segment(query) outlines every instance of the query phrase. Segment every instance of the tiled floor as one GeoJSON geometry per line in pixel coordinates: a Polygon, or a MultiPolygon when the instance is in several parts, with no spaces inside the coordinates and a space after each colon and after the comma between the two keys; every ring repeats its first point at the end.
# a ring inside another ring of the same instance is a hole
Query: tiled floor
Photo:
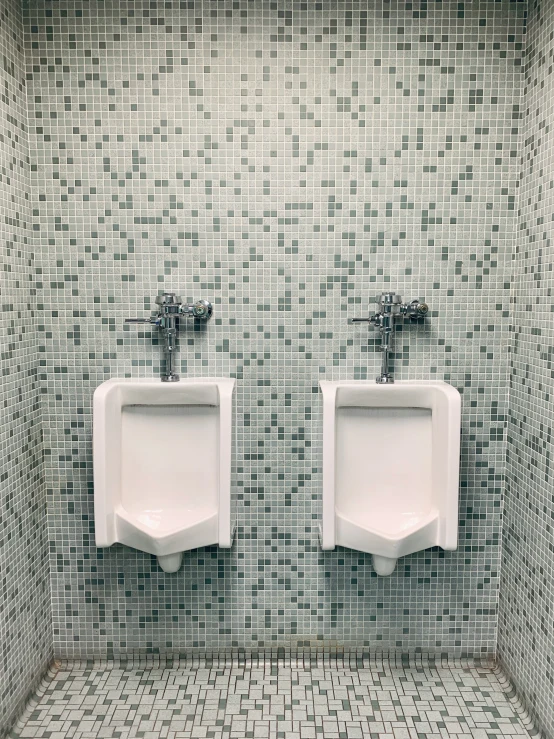
{"type": "Polygon", "coordinates": [[[57,739],[155,739],[224,738],[349,739],[368,737],[375,739],[423,739],[453,736],[457,739],[495,739],[499,737],[528,737],[525,718],[509,699],[501,682],[492,670],[478,667],[391,667],[387,662],[364,668],[321,666],[311,667],[295,662],[287,664],[271,663],[251,664],[219,666],[200,665],[166,668],[138,667],[62,666],[21,720],[12,736],[57,739]]]}

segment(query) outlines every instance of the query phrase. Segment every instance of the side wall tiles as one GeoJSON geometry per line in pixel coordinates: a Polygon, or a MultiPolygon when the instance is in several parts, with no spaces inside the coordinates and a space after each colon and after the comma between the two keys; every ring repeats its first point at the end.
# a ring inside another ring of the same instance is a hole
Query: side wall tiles
{"type": "Polygon", "coordinates": [[[0,367],[0,736],[5,731],[42,675],[52,655],[52,643],[45,490],[43,476],[39,407],[37,328],[39,313],[35,283],[37,265],[30,243],[30,171],[21,8],[16,0],[4,0],[0,7],[0,367]]]}
{"type": "Polygon", "coordinates": [[[514,283],[512,313],[512,354],[510,366],[510,404],[508,430],[508,454],[499,627],[499,652],[502,662],[537,721],[550,736],[554,735],[554,503],[552,446],[554,418],[554,376],[551,368],[554,345],[553,301],[554,137],[554,75],[552,67],[554,52],[554,5],[543,1],[530,3],[525,72],[525,102],[522,125],[520,212],[519,232],[514,260],[514,283]]]}
{"type": "Polygon", "coordinates": [[[507,391],[507,357],[510,255],[516,230],[517,153],[524,3],[491,0],[427,2],[262,2],[37,0],[26,7],[30,130],[35,207],[33,220],[45,307],[40,342],[56,653],[62,656],[283,647],[370,648],[375,651],[492,654],[495,648],[507,391]],[[241,520],[233,551],[206,549],[188,552],[178,574],[164,575],[151,556],[120,546],[98,551],[94,542],[90,401],[95,387],[110,377],[158,375],[161,351],[149,328],[123,325],[126,317],[149,315],[155,294],[164,289],[215,302],[216,317],[203,331],[185,330],[178,359],[183,375],[237,377],[234,478],[241,520]],[[373,378],[379,369],[378,339],[372,329],[347,325],[347,316],[367,314],[369,301],[384,288],[427,300],[432,312],[425,325],[402,325],[396,335],[395,371],[398,379],[429,378],[449,381],[463,393],[463,445],[459,550],[452,554],[433,549],[404,558],[391,578],[376,578],[368,555],[342,549],[322,554],[316,537],[322,474],[319,379],[373,378]]]}

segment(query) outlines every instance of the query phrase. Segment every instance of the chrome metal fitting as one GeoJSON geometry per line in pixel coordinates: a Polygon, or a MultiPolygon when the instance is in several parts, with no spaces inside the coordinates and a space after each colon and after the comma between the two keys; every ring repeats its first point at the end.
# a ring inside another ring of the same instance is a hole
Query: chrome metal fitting
{"type": "Polygon", "coordinates": [[[377,311],[366,318],[349,318],[348,323],[357,323],[364,322],[372,324],[378,328],[381,336],[381,345],[380,349],[383,353],[381,371],[375,382],[379,384],[387,384],[394,383],[390,366],[390,353],[392,349],[392,336],[395,320],[401,317],[406,317],[413,321],[417,321],[427,315],[429,309],[427,304],[416,299],[404,304],[401,296],[394,292],[384,292],[376,296],[377,311]]]}
{"type": "Polygon", "coordinates": [[[162,382],[179,382],[179,376],[174,370],[174,358],[177,346],[177,337],[180,327],[180,317],[193,318],[203,322],[210,319],[213,313],[213,306],[209,301],[200,300],[193,304],[183,304],[180,296],[173,293],[165,292],[155,298],[155,302],[159,309],[157,315],[146,318],[125,319],[126,323],[150,324],[159,328],[162,332],[165,360],[165,370],[161,376],[162,382]]]}

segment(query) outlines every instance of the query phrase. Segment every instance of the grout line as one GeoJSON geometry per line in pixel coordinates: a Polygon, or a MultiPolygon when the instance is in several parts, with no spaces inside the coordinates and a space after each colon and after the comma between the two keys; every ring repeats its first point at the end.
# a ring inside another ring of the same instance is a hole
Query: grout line
{"type": "Polygon", "coordinates": [[[18,737],[20,730],[24,727],[32,713],[46,692],[51,683],[55,678],[60,670],[61,664],[59,660],[53,659],[42,676],[37,686],[31,692],[29,697],[18,714],[15,718],[11,729],[8,729],[7,737],[18,737]]]}
{"type": "Polygon", "coordinates": [[[514,710],[530,735],[538,737],[542,739],[548,739],[546,732],[541,729],[537,724],[535,719],[531,712],[527,707],[526,703],[519,693],[515,685],[504,670],[501,664],[497,664],[493,671],[497,678],[500,686],[514,710]]]}

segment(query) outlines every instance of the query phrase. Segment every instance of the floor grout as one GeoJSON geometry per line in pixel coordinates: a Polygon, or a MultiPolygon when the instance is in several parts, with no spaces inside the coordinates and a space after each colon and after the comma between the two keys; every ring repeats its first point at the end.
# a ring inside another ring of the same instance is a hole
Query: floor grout
{"type": "Polygon", "coordinates": [[[56,662],[10,735],[19,739],[281,739],[450,739],[476,739],[527,738],[537,732],[505,677],[497,668],[467,660],[447,660],[402,664],[402,660],[368,658],[364,666],[353,666],[336,657],[306,661],[306,657],[248,660],[176,658],[169,667],[163,660],[113,661],[108,668],[103,661],[56,662]]]}

